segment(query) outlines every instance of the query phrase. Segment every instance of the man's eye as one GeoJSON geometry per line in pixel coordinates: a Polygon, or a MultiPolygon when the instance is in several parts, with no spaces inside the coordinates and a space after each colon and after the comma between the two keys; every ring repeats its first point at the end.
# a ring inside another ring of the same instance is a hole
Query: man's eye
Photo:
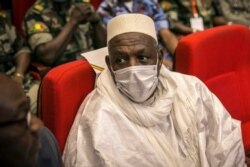
{"type": "Polygon", "coordinates": [[[146,56],[140,55],[142,56],[139,56],[137,57],[139,61],[144,62],[146,62],[150,59],[146,56]]]}
{"type": "Polygon", "coordinates": [[[116,63],[122,64],[126,62],[127,61],[123,58],[120,58],[116,60],[116,63]]]}

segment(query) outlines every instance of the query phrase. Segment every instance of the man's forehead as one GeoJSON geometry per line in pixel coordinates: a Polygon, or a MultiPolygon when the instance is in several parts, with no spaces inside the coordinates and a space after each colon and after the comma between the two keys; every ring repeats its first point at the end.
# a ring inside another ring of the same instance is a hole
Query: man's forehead
{"type": "Polygon", "coordinates": [[[126,33],[118,35],[112,39],[110,41],[108,45],[110,48],[119,46],[128,45],[149,45],[156,44],[155,40],[150,36],[142,33],[130,32],[132,33],[126,33]]]}

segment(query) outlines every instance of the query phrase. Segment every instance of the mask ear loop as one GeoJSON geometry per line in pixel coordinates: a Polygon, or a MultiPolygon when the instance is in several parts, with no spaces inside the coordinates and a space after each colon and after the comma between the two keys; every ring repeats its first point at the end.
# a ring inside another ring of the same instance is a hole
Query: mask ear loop
{"type": "Polygon", "coordinates": [[[115,76],[114,77],[115,84],[118,89],[117,84],[115,72],[111,64],[111,60],[109,56],[110,69],[111,69],[110,73],[111,71],[111,75],[115,76]]]}
{"type": "Polygon", "coordinates": [[[27,120],[27,124],[29,128],[31,124],[31,114],[30,110],[27,114],[27,119],[26,117],[27,120]]]}
{"type": "Polygon", "coordinates": [[[158,66],[159,60],[158,50],[157,48],[157,53],[156,57],[157,59],[156,66],[158,66]]]}
{"type": "Polygon", "coordinates": [[[31,123],[31,118],[30,105],[30,97],[28,96],[26,96],[27,100],[26,104],[27,106],[27,115],[26,116],[27,126],[30,127],[31,123]]]}
{"type": "Polygon", "coordinates": [[[156,64],[156,69],[158,69],[159,57],[159,50],[160,49],[156,48],[157,49],[157,53],[156,56],[157,60],[155,66],[156,64]]]}
{"type": "Polygon", "coordinates": [[[111,70],[114,74],[114,70],[111,64],[113,64],[111,62],[110,55],[109,57],[109,61],[111,70]]]}

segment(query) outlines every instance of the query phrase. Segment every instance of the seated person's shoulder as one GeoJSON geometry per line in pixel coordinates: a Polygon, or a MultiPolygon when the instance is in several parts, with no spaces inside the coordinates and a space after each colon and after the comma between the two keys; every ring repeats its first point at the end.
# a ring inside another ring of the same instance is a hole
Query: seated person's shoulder
{"type": "Polygon", "coordinates": [[[4,11],[0,11],[0,19],[2,20],[7,18],[7,13],[4,11]]]}
{"type": "Polygon", "coordinates": [[[184,74],[176,72],[171,72],[171,78],[175,81],[177,85],[181,85],[182,87],[186,87],[188,89],[190,87],[196,87],[198,85],[203,85],[201,80],[195,76],[184,74]]]}
{"type": "Polygon", "coordinates": [[[62,166],[62,162],[59,147],[55,137],[49,129],[45,127],[42,128],[42,129],[38,131],[38,134],[40,138],[41,148],[39,152],[39,157],[38,162],[39,166],[49,166],[60,167],[62,166]]]}
{"type": "Polygon", "coordinates": [[[11,20],[10,13],[6,11],[2,10],[0,12],[0,18],[1,24],[5,24],[9,23],[10,25],[11,20]]]}
{"type": "Polygon", "coordinates": [[[76,3],[90,3],[92,1],[88,0],[74,0],[71,2],[76,3]]]}
{"type": "MultiPolygon", "coordinates": [[[[98,8],[102,8],[107,6],[112,7],[117,6],[118,2],[117,0],[103,0],[100,4],[98,8]]],[[[108,10],[110,9],[105,9],[108,10]]]]}
{"type": "MultiPolygon", "coordinates": [[[[26,35],[30,35],[30,36],[34,34],[41,33],[47,33],[49,32],[49,28],[44,20],[42,16],[43,16],[45,11],[49,8],[49,3],[46,1],[48,0],[39,0],[35,2],[26,13],[24,20],[24,25],[26,26],[23,26],[24,30],[26,34],[26,35]]],[[[37,41],[37,39],[33,39],[36,41],[37,41]]],[[[43,34],[40,35],[43,36],[43,34]]],[[[42,40],[44,40],[43,38],[42,40]]]]}
{"type": "Polygon", "coordinates": [[[96,89],[94,89],[85,99],[82,106],[80,107],[83,107],[87,113],[92,113],[91,116],[93,113],[98,114],[100,112],[102,113],[106,111],[107,112],[112,112],[112,111],[114,108],[115,107],[111,105],[114,103],[111,103],[109,98],[105,97],[96,89]]]}
{"type": "Polygon", "coordinates": [[[27,12],[26,15],[39,14],[37,15],[41,14],[42,14],[42,13],[47,7],[48,6],[47,1],[39,0],[35,2],[30,8],[27,12]]]}

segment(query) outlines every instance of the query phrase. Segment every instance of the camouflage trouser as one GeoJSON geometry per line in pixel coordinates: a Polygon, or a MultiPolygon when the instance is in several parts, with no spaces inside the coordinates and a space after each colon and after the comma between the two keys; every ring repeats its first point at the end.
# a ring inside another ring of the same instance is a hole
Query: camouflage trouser
{"type": "Polygon", "coordinates": [[[31,84],[30,83],[29,88],[30,89],[26,90],[26,95],[29,96],[30,100],[30,110],[32,114],[33,112],[33,114],[38,116],[37,105],[38,89],[39,89],[40,81],[36,80],[33,80],[31,84]]]}

